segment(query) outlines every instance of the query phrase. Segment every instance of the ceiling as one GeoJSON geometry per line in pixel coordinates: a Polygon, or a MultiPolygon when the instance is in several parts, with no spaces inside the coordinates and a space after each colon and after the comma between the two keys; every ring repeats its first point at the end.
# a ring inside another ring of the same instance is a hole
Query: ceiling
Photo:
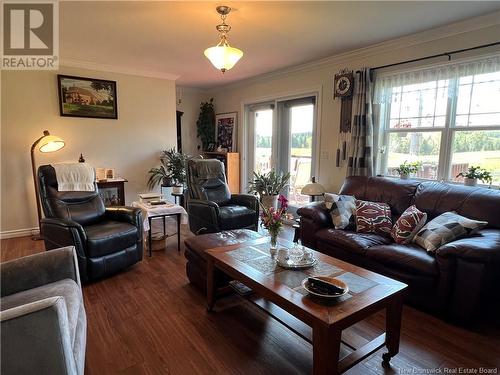
{"type": "Polygon", "coordinates": [[[112,66],[123,71],[141,71],[160,76],[178,76],[177,84],[184,86],[206,88],[216,87],[268,72],[331,56],[336,54],[476,16],[500,9],[500,1],[460,1],[426,2],[422,1],[356,2],[311,2],[215,2],[107,1],[66,1],[60,3],[60,54],[63,61],[75,61],[112,66]],[[232,27],[229,37],[230,44],[244,51],[244,56],[235,67],[223,75],[213,67],[203,54],[203,50],[218,43],[216,27],[220,19],[214,8],[219,4],[230,5],[233,9],[227,21],[232,27]]]}

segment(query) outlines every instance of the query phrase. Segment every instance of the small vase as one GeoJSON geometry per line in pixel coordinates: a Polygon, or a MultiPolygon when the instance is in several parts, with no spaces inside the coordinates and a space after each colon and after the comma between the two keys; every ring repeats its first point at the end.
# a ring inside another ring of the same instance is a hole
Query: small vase
{"type": "Polygon", "coordinates": [[[400,175],[400,179],[407,180],[405,179],[409,179],[410,175],[406,173],[401,173],[400,175]]]}
{"type": "Polygon", "coordinates": [[[274,258],[276,256],[278,247],[278,233],[270,233],[270,253],[272,258],[274,258]]]}

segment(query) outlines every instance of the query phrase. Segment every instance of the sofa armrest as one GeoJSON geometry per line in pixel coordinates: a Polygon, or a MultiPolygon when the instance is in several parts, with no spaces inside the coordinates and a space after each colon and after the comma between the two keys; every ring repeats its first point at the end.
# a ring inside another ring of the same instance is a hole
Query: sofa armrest
{"type": "Polygon", "coordinates": [[[247,194],[232,194],[231,197],[231,203],[242,206],[244,206],[257,212],[258,214],[259,210],[259,203],[257,198],[255,195],[247,194]]]}
{"type": "Polygon", "coordinates": [[[68,278],[73,280],[80,286],[80,280],[78,264],[76,254],[74,247],[65,247],[20,258],[0,264],[1,296],[5,296],[31,289],[60,280],[68,278]]]}
{"type": "Polygon", "coordinates": [[[325,206],[323,202],[314,202],[298,209],[297,212],[300,217],[300,236],[302,244],[308,247],[316,249],[316,232],[323,228],[330,227],[333,225],[328,209],[325,206]]]}
{"type": "Polygon", "coordinates": [[[209,201],[193,199],[189,199],[187,202],[187,209],[190,229],[194,234],[211,233],[220,231],[219,218],[219,205],[213,201],[209,201]]]}
{"type": "Polygon", "coordinates": [[[500,230],[496,229],[484,229],[477,232],[476,235],[456,240],[439,247],[436,251],[436,258],[447,257],[454,257],[463,259],[474,262],[489,263],[496,262],[500,262],[500,230]]]}
{"type": "Polygon", "coordinates": [[[114,220],[112,221],[126,222],[130,224],[138,227],[142,226],[142,211],[140,208],[136,208],[127,206],[117,206],[113,207],[106,207],[105,215],[107,219],[114,220]]]}
{"type": "Polygon", "coordinates": [[[7,374],[46,373],[55,374],[77,374],[70,336],[70,330],[65,302],[63,297],[51,297],[0,312],[2,352],[1,372],[7,374]]]}

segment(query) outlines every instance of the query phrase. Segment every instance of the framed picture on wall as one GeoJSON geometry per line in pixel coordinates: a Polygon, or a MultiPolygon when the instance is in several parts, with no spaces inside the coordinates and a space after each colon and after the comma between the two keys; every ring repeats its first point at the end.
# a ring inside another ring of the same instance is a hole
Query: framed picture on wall
{"type": "Polygon", "coordinates": [[[237,130],[237,112],[233,112],[227,113],[216,114],[215,136],[217,147],[220,147],[222,149],[227,149],[228,152],[236,152],[237,144],[236,136],[237,130]]]}
{"type": "Polygon", "coordinates": [[[117,103],[116,82],[114,81],[63,75],[58,75],[59,106],[61,116],[113,119],[117,119],[117,103]]]}

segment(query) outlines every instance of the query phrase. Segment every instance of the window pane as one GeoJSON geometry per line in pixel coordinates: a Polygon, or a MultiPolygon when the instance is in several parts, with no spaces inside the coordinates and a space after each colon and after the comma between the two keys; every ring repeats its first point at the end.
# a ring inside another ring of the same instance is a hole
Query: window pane
{"type": "Polygon", "coordinates": [[[416,173],[416,177],[430,179],[437,179],[437,174],[439,162],[439,152],[441,140],[441,132],[415,132],[395,133],[389,133],[389,143],[387,149],[387,174],[397,176],[398,174],[395,170],[399,165],[406,161],[411,162],[419,161],[423,164],[421,170],[416,173]]]}
{"type": "Polygon", "coordinates": [[[464,127],[491,126],[500,126],[500,111],[498,103],[500,103],[500,72],[491,73],[465,77],[462,77],[459,82],[457,98],[457,113],[455,126],[464,127]]]}
{"type": "Polygon", "coordinates": [[[255,112],[255,141],[254,164],[254,170],[259,173],[268,173],[271,169],[272,147],[272,136],[273,128],[272,124],[273,120],[273,109],[267,109],[265,110],[260,110],[255,112]]]}
{"type": "Polygon", "coordinates": [[[466,171],[471,166],[479,166],[491,172],[493,176],[493,183],[497,185],[500,184],[500,129],[493,131],[456,131],[453,138],[452,151],[451,180],[456,181],[460,181],[463,179],[455,177],[458,173],[466,171]]]}
{"type": "Polygon", "coordinates": [[[296,206],[300,206],[308,203],[311,197],[300,194],[301,190],[311,180],[312,156],[312,141],[314,113],[314,104],[307,105],[295,106],[290,108],[291,147],[291,157],[289,161],[291,175],[289,189],[289,196],[290,204],[296,206]]]}
{"type": "Polygon", "coordinates": [[[390,128],[402,129],[400,128],[444,127],[445,123],[448,98],[448,81],[441,80],[403,86],[393,88],[390,115],[390,128]]]}

